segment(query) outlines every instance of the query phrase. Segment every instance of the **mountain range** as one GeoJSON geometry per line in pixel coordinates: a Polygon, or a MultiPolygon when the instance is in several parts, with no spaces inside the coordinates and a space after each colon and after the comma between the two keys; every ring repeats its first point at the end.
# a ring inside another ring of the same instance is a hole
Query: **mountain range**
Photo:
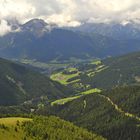
{"type": "MultiPolygon", "coordinates": [[[[111,28],[106,27],[98,25],[98,27],[94,26],[88,26],[88,29],[84,29],[88,32],[82,31],[76,31],[68,29],[61,28],[54,25],[48,25],[45,21],[38,19],[33,19],[22,25],[11,25],[14,31],[4,36],[0,37],[0,56],[5,58],[20,59],[26,59],[39,61],[44,62],[49,62],[53,61],[54,62],[68,60],[82,59],[100,58],[104,58],[109,56],[113,56],[120,55],[135,51],[140,50],[140,41],[138,37],[136,38],[131,37],[130,39],[125,39],[121,37],[126,35],[123,34],[123,30],[125,30],[126,26],[116,27],[121,25],[115,25],[111,28]],[[111,35],[113,34],[107,35],[106,31],[116,32],[118,27],[120,35],[121,39],[119,40],[111,35]],[[98,29],[102,29],[105,34],[98,31],[98,29]],[[96,28],[97,31],[92,30],[92,28],[96,28]],[[91,31],[90,33],[87,31],[91,31]]],[[[130,32],[129,34],[133,35],[130,32]]]]}
{"type": "Polygon", "coordinates": [[[137,23],[133,21],[124,21],[126,22],[118,23],[86,23],[86,22],[81,24],[81,25],[77,27],[73,27],[69,29],[71,30],[78,31],[88,33],[94,33],[109,37],[113,38],[117,40],[129,40],[134,39],[136,40],[140,38],[140,28],[139,23],[137,23]]]}

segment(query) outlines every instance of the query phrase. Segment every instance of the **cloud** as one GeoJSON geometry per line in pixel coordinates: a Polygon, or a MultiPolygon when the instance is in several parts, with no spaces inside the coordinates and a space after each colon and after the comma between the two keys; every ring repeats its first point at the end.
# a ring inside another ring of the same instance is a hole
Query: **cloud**
{"type": "Polygon", "coordinates": [[[29,18],[30,17],[34,16],[34,15],[36,8],[25,0],[26,1],[22,0],[1,0],[0,7],[0,18],[3,19],[16,19],[21,22],[29,18]]]}
{"type": "Polygon", "coordinates": [[[80,24],[80,22],[86,21],[91,22],[121,22],[127,20],[136,20],[140,19],[140,1],[138,0],[85,0],[1,0],[0,5],[0,19],[3,20],[18,20],[18,22],[23,23],[33,18],[41,18],[50,23],[55,23],[61,26],[76,26],[80,24]]]}
{"type": "Polygon", "coordinates": [[[1,20],[0,25],[0,36],[2,36],[10,32],[11,31],[11,27],[8,25],[7,21],[3,20],[1,20]]]}

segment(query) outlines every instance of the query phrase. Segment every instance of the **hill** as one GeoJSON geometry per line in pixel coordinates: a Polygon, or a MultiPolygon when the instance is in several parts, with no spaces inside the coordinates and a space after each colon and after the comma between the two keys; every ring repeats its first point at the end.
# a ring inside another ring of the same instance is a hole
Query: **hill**
{"type": "Polygon", "coordinates": [[[54,82],[47,77],[37,72],[18,64],[4,59],[0,59],[0,105],[17,105],[23,103],[46,103],[50,101],[51,100],[53,100],[61,98],[66,97],[70,94],[72,94],[72,91],[63,86],[56,82],[54,82]]]}
{"type": "Polygon", "coordinates": [[[76,126],[71,123],[67,122],[56,117],[36,117],[32,119],[24,118],[20,118],[14,117],[16,118],[1,118],[0,121],[0,138],[1,140],[5,140],[5,138],[8,140],[22,140],[20,139],[26,140],[26,139],[30,140],[34,140],[38,139],[43,140],[49,139],[50,140],[59,140],[57,139],[66,140],[71,140],[71,139],[75,140],[79,139],[80,140],[85,140],[83,139],[90,140],[94,140],[92,139],[99,140],[105,140],[104,138],[95,134],[93,134],[84,129],[80,128],[76,126]]]}
{"type": "Polygon", "coordinates": [[[63,82],[66,82],[67,85],[77,89],[77,84],[78,86],[80,91],[84,89],[85,90],[94,89],[92,88],[104,89],[108,89],[124,85],[131,85],[140,84],[140,71],[139,73],[140,65],[139,61],[140,59],[140,52],[134,52],[136,53],[131,53],[126,55],[115,57],[111,57],[106,59],[100,60],[95,60],[83,63],[78,63],[74,65],[72,65],[70,69],[75,69],[74,74],[64,72],[70,70],[68,68],[57,72],[57,70],[51,77],[52,79],[62,83],[62,81],[59,81],[59,77],[61,74],[61,77],[66,77],[66,80],[63,82]]]}
{"type": "MultiPolygon", "coordinates": [[[[25,136],[26,136],[24,131],[21,127],[22,123],[27,122],[25,121],[30,121],[32,120],[28,118],[12,117],[10,118],[0,118],[0,139],[2,140],[6,140],[4,139],[9,140],[22,140],[22,139],[24,140],[25,136]]],[[[26,138],[29,140],[34,140],[29,136],[26,138]]]]}
{"type": "Polygon", "coordinates": [[[105,69],[104,69],[97,73],[93,76],[90,77],[89,80],[92,84],[94,86],[102,88],[111,88],[117,86],[125,85],[138,84],[140,83],[140,72],[139,74],[140,64],[139,62],[140,58],[140,52],[136,52],[138,53],[133,53],[126,55],[118,57],[106,59],[102,61],[102,66],[103,64],[105,69]]]}
{"type": "Polygon", "coordinates": [[[51,140],[59,140],[57,139],[66,140],[78,140],[76,139],[83,140],[94,140],[92,139],[99,140],[104,140],[104,138],[98,135],[94,134],[91,133],[84,129],[78,127],[74,125],[73,124],[66,121],[60,119],[56,117],[50,116],[52,117],[35,117],[33,120],[33,122],[29,122],[25,123],[25,131],[27,132],[27,136],[28,134],[34,137],[41,138],[39,139],[45,140],[47,138],[51,140]]]}
{"type": "Polygon", "coordinates": [[[132,86],[128,87],[120,87],[109,90],[99,93],[95,93],[81,97],[81,98],[74,100],[63,105],[57,105],[49,107],[46,109],[39,112],[39,113],[46,114],[56,115],[62,118],[70,121],[77,125],[85,128],[89,130],[97,133],[105,137],[109,140],[113,140],[136,139],[134,140],[139,139],[140,135],[139,136],[140,129],[139,125],[140,121],[139,112],[139,102],[138,102],[140,95],[140,87],[138,86],[132,86]]]}

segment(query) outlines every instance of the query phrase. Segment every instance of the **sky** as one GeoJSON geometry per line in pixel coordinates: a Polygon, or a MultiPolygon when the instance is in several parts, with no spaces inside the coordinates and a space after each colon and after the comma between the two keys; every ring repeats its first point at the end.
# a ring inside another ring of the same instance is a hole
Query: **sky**
{"type": "Polygon", "coordinates": [[[11,28],[7,23],[7,21],[12,20],[16,20],[20,23],[24,23],[31,19],[36,18],[44,19],[46,22],[50,23],[54,23],[60,26],[77,26],[81,24],[81,22],[90,22],[99,23],[120,22],[127,22],[128,20],[132,20],[138,22],[139,22],[140,16],[140,0],[0,0],[0,34],[4,34],[8,32],[11,28]]]}

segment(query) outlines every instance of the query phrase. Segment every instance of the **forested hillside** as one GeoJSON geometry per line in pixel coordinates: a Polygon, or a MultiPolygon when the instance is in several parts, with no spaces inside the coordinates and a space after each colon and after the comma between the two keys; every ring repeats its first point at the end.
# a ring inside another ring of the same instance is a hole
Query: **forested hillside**
{"type": "Polygon", "coordinates": [[[140,82],[140,70],[139,72],[140,66],[140,52],[136,53],[134,53],[119,57],[118,57],[107,59],[102,62],[107,68],[102,71],[99,73],[98,73],[92,78],[91,79],[92,84],[98,87],[106,88],[110,88],[112,87],[124,85],[139,84],[140,82]]]}
{"type": "Polygon", "coordinates": [[[54,82],[45,76],[35,71],[33,71],[21,65],[8,61],[9,60],[0,59],[0,95],[1,93],[0,101],[0,105],[15,105],[23,103],[26,101],[34,102],[41,101],[49,102],[51,100],[60,99],[58,98],[66,97],[70,94],[74,93],[73,92],[65,87],[56,82],[54,82]]]}
{"type": "Polygon", "coordinates": [[[94,93],[80,98],[72,101],[63,105],[58,105],[52,106],[38,113],[56,115],[62,118],[73,122],[79,126],[86,128],[91,131],[95,132],[105,137],[110,140],[117,140],[132,139],[136,140],[140,138],[140,130],[139,123],[140,125],[139,110],[139,99],[140,93],[139,95],[140,90],[139,86],[135,86],[131,87],[120,87],[110,90],[105,91],[100,93],[94,93]]]}
{"type": "Polygon", "coordinates": [[[75,66],[78,70],[81,73],[74,79],[69,79],[72,80],[70,81],[79,79],[80,80],[76,83],[81,83],[84,85],[90,85],[91,88],[108,89],[119,86],[125,85],[140,84],[140,70],[139,72],[140,66],[140,52],[135,52],[137,53],[133,53],[126,55],[117,57],[113,57],[105,59],[100,61],[94,62],[80,63],[75,66]]]}
{"type": "Polygon", "coordinates": [[[36,117],[32,120],[34,121],[29,121],[25,123],[24,124],[24,129],[26,133],[27,136],[30,136],[34,138],[32,139],[45,140],[78,140],[105,140],[104,138],[96,134],[93,134],[82,128],[80,128],[76,126],[71,123],[60,119],[56,117],[50,116],[52,117],[36,117]]]}

